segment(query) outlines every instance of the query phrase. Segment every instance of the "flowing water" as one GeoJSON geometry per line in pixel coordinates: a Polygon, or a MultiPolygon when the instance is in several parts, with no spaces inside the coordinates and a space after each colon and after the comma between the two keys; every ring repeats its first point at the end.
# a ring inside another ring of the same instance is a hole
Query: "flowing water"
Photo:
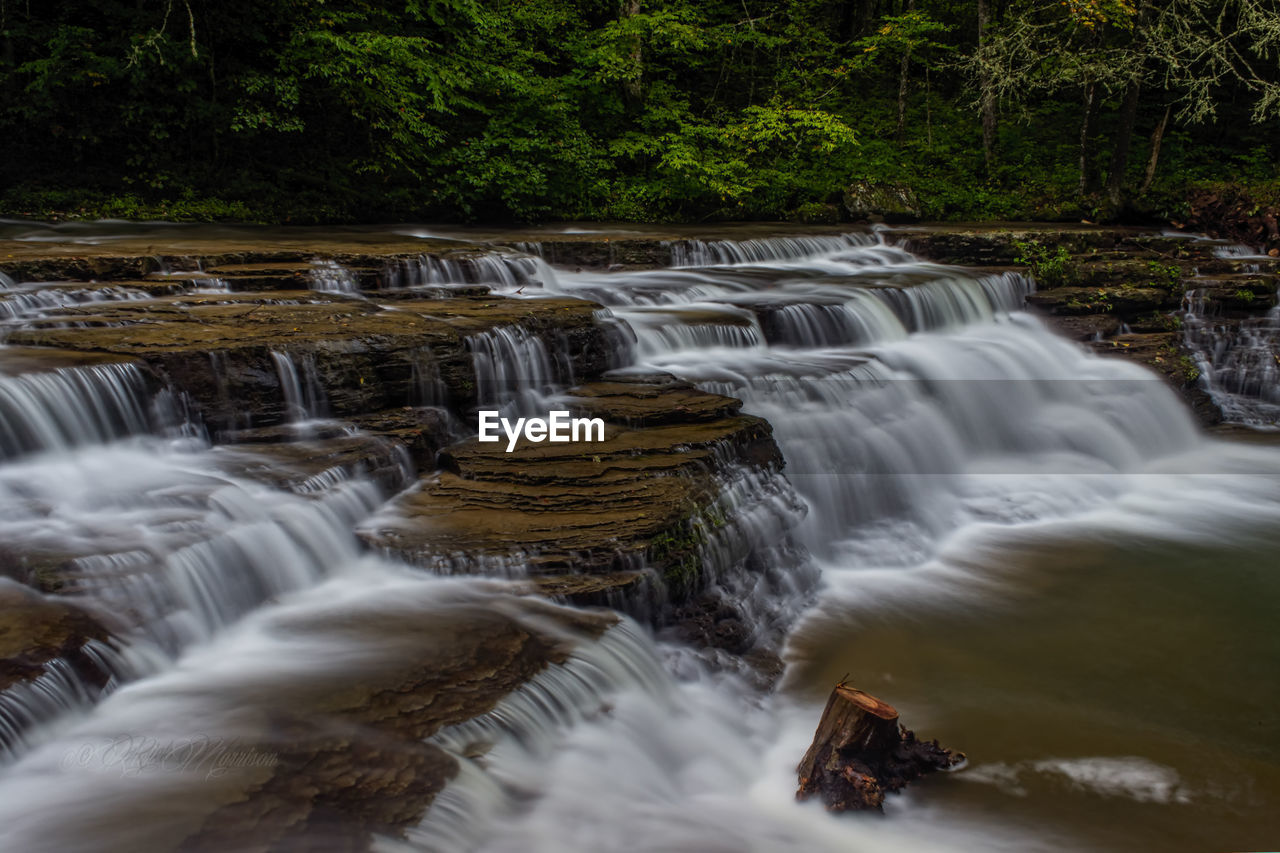
{"type": "Polygon", "coordinates": [[[1280,349],[1280,304],[1272,308],[1264,315],[1228,323],[1206,311],[1204,295],[1194,290],[1188,297],[1188,308],[1184,321],[1184,338],[1188,348],[1195,352],[1205,387],[1228,421],[1272,429],[1280,428],[1280,366],[1276,354],[1280,349]]]}
{"type": "MultiPolygon", "coordinates": [[[[870,234],[804,239],[681,242],[672,246],[673,268],[641,272],[574,273],[508,254],[402,266],[401,286],[487,283],[519,298],[572,294],[603,303],[620,329],[618,361],[635,373],[666,371],[743,400],[745,410],[770,420],[807,513],[790,534],[771,512],[744,516],[741,533],[791,577],[821,577],[815,594],[803,583],[730,591],[765,603],[788,631],[781,688],[768,695],[624,621],[474,721],[438,733],[432,742],[461,759],[462,771],[405,839],[379,839],[377,850],[867,850],[1274,850],[1273,804],[1280,800],[1280,639],[1273,626],[1280,599],[1280,449],[1207,439],[1165,383],[1132,364],[1093,357],[1020,311],[1032,282],[1012,274],[981,275],[926,263],[870,234]],[[968,765],[889,800],[886,816],[835,816],[793,801],[795,771],[831,685],[844,677],[898,706],[907,725],[969,755],[968,765]],[[476,739],[494,743],[482,757],[467,751],[476,739]]],[[[208,775],[106,761],[100,747],[125,735],[156,740],[246,737],[263,717],[318,690],[337,690],[372,665],[412,653],[370,627],[432,621],[463,608],[515,612],[520,607],[499,582],[437,578],[361,554],[350,531],[383,497],[358,478],[314,497],[250,482],[194,429],[175,430],[123,367],[104,366],[0,378],[0,499],[9,533],[77,554],[85,580],[67,594],[129,616],[111,665],[119,674],[100,697],[57,670],[9,716],[24,728],[0,780],[0,848],[27,851],[165,850],[189,828],[193,803],[224,795],[208,775]]],[[[482,400],[524,413],[573,380],[562,352],[515,326],[469,340],[482,400]]],[[[323,391],[289,353],[273,354],[294,419],[323,416],[323,391]]],[[[428,359],[416,380],[434,389],[428,359]]]]}

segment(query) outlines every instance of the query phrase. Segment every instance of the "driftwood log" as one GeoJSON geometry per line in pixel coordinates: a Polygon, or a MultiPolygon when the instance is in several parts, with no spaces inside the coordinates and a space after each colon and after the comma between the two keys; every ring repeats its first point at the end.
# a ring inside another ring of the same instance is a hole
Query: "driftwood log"
{"type": "Polygon", "coordinates": [[[923,742],[899,724],[898,713],[891,705],[841,682],[832,692],[817,728],[813,742],[798,766],[799,786],[796,798],[804,800],[818,795],[831,811],[882,810],[885,795],[928,773],[950,768],[964,760],[964,755],[940,747],[936,741],[923,742]]]}

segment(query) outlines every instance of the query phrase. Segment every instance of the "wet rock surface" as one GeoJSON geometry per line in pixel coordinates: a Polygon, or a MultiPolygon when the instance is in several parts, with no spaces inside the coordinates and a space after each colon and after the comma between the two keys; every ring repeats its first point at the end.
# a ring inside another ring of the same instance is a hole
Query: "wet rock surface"
{"type": "MultiPolygon", "coordinates": [[[[628,569],[642,555],[661,573],[692,559],[700,543],[685,528],[689,518],[710,505],[718,493],[717,475],[736,460],[771,469],[782,463],[766,421],[738,413],[740,402],[674,382],[662,384],[609,382],[575,388],[566,395],[567,406],[605,420],[604,441],[584,443],[535,443],[522,439],[510,454],[505,441],[485,443],[472,439],[448,448],[441,453],[441,471],[424,479],[419,488],[400,496],[362,535],[368,543],[418,563],[457,568],[520,558],[534,573],[558,576],[570,572],[601,576],[628,587],[636,581],[628,569]]],[[[602,581],[575,591],[600,594],[602,581]]]]}
{"type": "MultiPolygon", "coordinates": [[[[373,834],[397,837],[420,820],[436,796],[457,774],[462,756],[431,738],[447,727],[483,716],[549,667],[564,666],[577,644],[593,642],[618,621],[610,614],[564,610],[532,599],[469,596],[464,593],[423,606],[414,600],[337,621],[291,620],[279,628],[300,638],[319,633],[343,640],[346,658],[333,672],[316,671],[311,678],[283,685],[284,694],[237,693],[235,754],[227,756],[223,770],[198,784],[202,796],[182,798],[174,804],[187,812],[173,827],[172,848],[186,851],[308,849],[343,851],[367,850],[373,834]]],[[[468,752],[483,752],[487,744],[467,744],[468,752]]]]}
{"type": "MultiPolygon", "coordinates": [[[[522,604],[453,603],[436,611],[366,615],[276,626],[286,636],[342,638],[368,654],[351,665],[236,696],[238,746],[274,758],[203,788],[199,813],[186,815],[170,846],[190,850],[366,849],[373,833],[397,836],[413,825],[460,769],[459,757],[430,739],[446,727],[482,715],[548,668],[568,662],[575,644],[601,636],[618,617],[557,609],[538,597],[628,611],[658,627],[664,637],[744,661],[766,690],[783,666],[760,636],[761,615],[714,586],[709,539],[721,534],[719,559],[758,580],[766,570],[721,503],[730,470],[777,481],[783,462],[768,422],[741,412],[741,402],[661,375],[621,378],[609,373],[612,343],[597,303],[563,297],[530,299],[495,294],[475,273],[481,254],[474,242],[404,239],[374,245],[352,238],[348,245],[272,248],[232,242],[187,254],[124,243],[103,254],[32,252],[0,267],[69,294],[117,283],[137,298],[92,301],[75,296],[8,329],[0,375],[119,363],[138,365],[157,392],[174,392],[206,428],[220,472],[309,506],[342,482],[368,477],[393,499],[357,531],[365,546],[442,573],[511,574],[522,604]],[[557,407],[606,421],[604,441],[574,444],[479,442],[471,437],[474,409],[483,403],[473,338],[514,327],[541,343],[563,370],[551,385],[579,384],[553,400],[557,407]],[[351,291],[315,291],[320,256],[345,268],[351,291]],[[428,282],[428,260],[464,269],[466,282],[428,282]],[[286,358],[299,389],[291,390],[277,357],[286,358]]],[[[1191,295],[1224,323],[1243,322],[1274,304],[1276,266],[1216,256],[1210,247],[1125,229],[956,230],[899,233],[912,248],[949,263],[1004,268],[1016,263],[1029,239],[1065,249],[1075,269],[1071,281],[1047,282],[1027,301],[1058,329],[1102,353],[1152,366],[1186,394],[1206,422],[1217,410],[1197,383],[1179,323],[1191,295]]],[[[0,554],[0,567],[15,583],[0,585],[4,648],[0,688],[41,675],[51,660],[78,661],[86,643],[111,639],[94,617],[48,592],[78,585],[76,559],[97,555],[25,545],[0,554]]],[[[879,808],[884,793],[950,761],[946,751],[898,731],[870,753],[852,753],[848,742],[821,753],[807,784],[834,808],[879,808]]],[[[548,238],[535,249],[544,260],[568,266],[635,268],[669,263],[701,238],[673,235],[548,238]]],[[[741,325],[781,344],[776,302],[743,297],[740,315],[703,308],[671,308],[681,321],[741,325]]],[[[228,483],[209,480],[167,492],[174,503],[196,505],[228,483]]],[[[174,529],[196,541],[203,534],[190,518],[174,516],[174,529]]],[[[141,575],[163,567],[121,563],[117,572],[141,575]]],[[[533,250],[524,240],[508,240],[512,249],[533,250]]],[[[275,600],[265,591],[249,607],[275,600]]]]}
{"type": "Polygon", "coordinates": [[[9,343],[136,359],[147,364],[159,383],[184,392],[211,430],[226,430],[278,423],[291,419],[279,369],[273,362],[273,354],[288,355],[324,390],[326,415],[351,416],[412,404],[423,372],[435,371],[460,409],[475,399],[475,371],[466,338],[501,327],[520,326],[533,335],[555,335],[576,375],[591,377],[606,369],[610,350],[605,330],[594,321],[598,305],[575,299],[520,300],[489,296],[443,300],[398,300],[388,309],[369,301],[308,293],[305,301],[280,299],[268,294],[194,295],[136,302],[103,303],[64,309],[54,317],[38,319],[8,333],[9,343]]]}
{"type": "Polygon", "coordinates": [[[16,683],[37,678],[45,673],[47,664],[58,659],[66,660],[85,679],[100,686],[109,678],[82,650],[90,640],[106,641],[109,633],[90,613],[65,600],[43,595],[31,588],[8,578],[0,577],[0,690],[4,690],[16,683]]]}

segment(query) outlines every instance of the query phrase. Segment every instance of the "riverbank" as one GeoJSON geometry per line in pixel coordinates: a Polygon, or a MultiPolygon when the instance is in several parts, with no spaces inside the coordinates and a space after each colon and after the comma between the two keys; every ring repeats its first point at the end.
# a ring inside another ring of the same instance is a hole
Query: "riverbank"
{"type": "MultiPolygon", "coordinates": [[[[930,222],[977,223],[999,227],[1000,220],[1035,222],[1042,227],[1070,227],[1083,221],[1107,225],[1140,225],[1151,228],[1182,229],[1266,249],[1280,248],[1280,186],[1273,181],[1224,181],[1202,180],[1160,184],[1157,189],[1128,199],[1122,209],[1113,209],[1100,195],[1081,199],[1071,192],[1056,194],[1040,189],[986,187],[979,200],[971,194],[972,182],[940,187],[928,183],[917,188],[909,177],[903,179],[861,180],[832,192],[826,201],[754,214],[752,221],[764,215],[813,228],[829,225],[864,225],[877,222],[926,224],[930,222]]],[[[156,198],[71,191],[12,193],[0,199],[0,218],[55,223],[92,222],[104,219],[139,222],[170,222],[235,228],[237,223],[255,226],[328,226],[359,227],[363,223],[391,223],[397,218],[410,222],[420,216],[420,210],[383,204],[349,211],[323,205],[282,207],[260,203],[266,192],[242,200],[207,197],[156,198]]],[[[708,233],[724,229],[777,228],[777,222],[746,221],[700,211],[685,218],[665,216],[640,228],[708,233]]],[[[475,222],[473,230],[503,233],[521,230],[521,225],[475,222]]],[[[611,228],[616,224],[592,219],[583,228],[611,228]]],[[[365,225],[374,234],[389,225],[365,225]]],[[[552,213],[541,218],[554,220],[558,214],[552,213]]]]}

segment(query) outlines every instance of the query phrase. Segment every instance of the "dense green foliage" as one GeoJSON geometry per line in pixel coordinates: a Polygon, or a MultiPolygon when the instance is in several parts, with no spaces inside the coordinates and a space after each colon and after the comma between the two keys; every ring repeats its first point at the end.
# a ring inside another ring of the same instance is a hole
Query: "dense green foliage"
{"type": "Polygon", "coordinates": [[[1074,219],[1132,212],[1174,217],[1189,185],[1222,180],[1275,188],[1280,147],[1280,0],[1007,0],[817,0],[647,3],[634,0],[63,0],[57,3],[0,0],[0,192],[5,213],[276,219],[534,219],[579,217],[642,220],[845,216],[841,192],[852,183],[910,187],[921,216],[1074,219]]]}

